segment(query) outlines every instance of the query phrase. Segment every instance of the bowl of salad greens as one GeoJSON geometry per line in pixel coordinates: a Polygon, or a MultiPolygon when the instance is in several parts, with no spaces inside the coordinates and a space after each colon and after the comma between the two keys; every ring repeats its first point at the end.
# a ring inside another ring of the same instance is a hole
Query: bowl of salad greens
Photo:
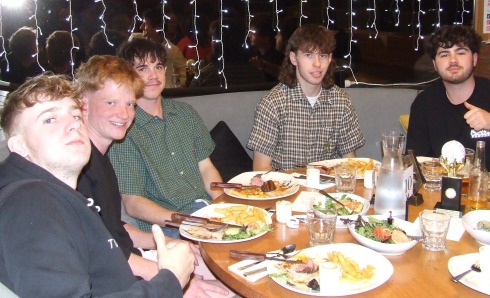
{"type": "Polygon", "coordinates": [[[463,225],[465,229],[475,240],[481,244],[486,245],[490,245],[490,210],[475,210],[469,212],[463,216],[462,221],[463,225]]]}
{"type": "Polygon", "coordinates": [[[349,222],[348,228],[353,237],[362,245],[372,249],[384,255],[401,255],[416,245],[418,241],[411,238],[407,235],[418,237],[422,235],[418,225],[401,219],[395,218],[388,219],[387,216],[382,215],[360,216],[356,221],[349,222]]]}
{"type": "Polygon", "coordinates": [[[337,214],[337,219],[336,228],[347,228],[347,225],[341,219],[349,219],[353,220],[357,219],[358,215],[366,215],[370,207],[370,202],[362,197],[351,193],[330,193],[330,195],[339,202],[336,202],[330,198],[321,195],[314,198],[311,208],[317,213],[328,213],[334,210],[337,214]]]}

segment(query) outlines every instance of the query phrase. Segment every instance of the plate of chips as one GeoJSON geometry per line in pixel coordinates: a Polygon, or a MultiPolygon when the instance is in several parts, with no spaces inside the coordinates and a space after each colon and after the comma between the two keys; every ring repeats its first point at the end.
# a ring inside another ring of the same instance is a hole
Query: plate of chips
{"type": "Polygon", "coordinates": [[[364,179],[364,172],[367,170],[372,170],[378,168],[381,164],[380,162],[370,158],[343,158],[341,159],[335,159],[320,161],[313,162],[308,164],[314,166],[321,166],[321,173],[331,177],[335,177],[334,167],[339,164],[343,164],[357,168],[357,179],[364,179]]]}

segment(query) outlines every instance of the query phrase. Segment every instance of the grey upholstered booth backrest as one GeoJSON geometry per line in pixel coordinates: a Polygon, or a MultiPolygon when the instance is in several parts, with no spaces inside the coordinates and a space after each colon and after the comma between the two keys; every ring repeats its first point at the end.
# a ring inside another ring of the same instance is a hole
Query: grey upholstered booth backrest
{"type": "MultiPolygon", "coordinates": [[[[398,118],[402,114],[409,114],[411,104],[419,91],[414,89],[374,88],[346,88],[347,92],[351,97],[354,106],[359,116],[362,131],[366,140],[366,145],[357,151],[357,156],[374,158],[381,161],[380,134],[387,130],[403,131],[398,118]]],[[[179,98],[177,99],[191,104],[201,116],[209,131],[221,120],[225,121],[240,141],[242,145],[246,145],[253,123],[255,107],[258,102],[269,90],[263,91],[253,91],[217,94],[179,98]]]]}

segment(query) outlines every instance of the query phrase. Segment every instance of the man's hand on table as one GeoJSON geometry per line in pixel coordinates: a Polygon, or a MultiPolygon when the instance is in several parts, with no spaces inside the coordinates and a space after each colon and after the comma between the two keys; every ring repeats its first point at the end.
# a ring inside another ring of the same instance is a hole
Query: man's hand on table
{"type": "Polygon", "coordinates": [[[168,245],[166,244],[163,232],[159,226],[154,224],[152,228],[153,235],[156,243],[158,256],[158,269],[168,269],[176,276],[180,283],[183,289],[189,281],[191,275],[194,270],[195,257],[192,251],[189,243],[183,242],[173,242],[168,245]]]}

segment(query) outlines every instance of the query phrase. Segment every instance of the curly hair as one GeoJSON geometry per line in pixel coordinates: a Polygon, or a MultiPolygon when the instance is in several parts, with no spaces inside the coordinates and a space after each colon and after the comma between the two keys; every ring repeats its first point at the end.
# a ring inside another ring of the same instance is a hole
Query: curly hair
{"type": "Polygon", "coordinates": [[[435,59],[437,53],[437,49],[441,47],[445,49],[453,47],[454,45],[463,46],[468,46],[472,53],[479,53],[482,39],[475,31],[475,30],[468,26],[458,25],[446,25],[437,29],[426,39],[425,44],[425,48],[426,52],[431,59],[435,59]]]}
{"type": "Polygon", "coordinates": [[[75,95],[73,87],[71,83],[66,76],[48,74],[44,74],[29,79],[14,91],[9,93],[5,101],[3,109],[0,112],[0,124],[9,137],[12,135],[18,126],[17,123],[19,116],[24,110],[33,106],[38,103],[52,101],[57,101],[67,97],[72,98],[77,105],[81,108],[82,104],[81,98],[75,95]]]}
{"type": "Polygon", "coordinates": [[[163,45],[152,41],[147,39],[140,38],[136,38],[124,44],[118,49],[117,56],[127,61],[132,64],[134,63],[135,59],[139,59],[141,61],[145,61],[149,58],[152,63],[157,60],[164,65],[166,64],[167,56],[165,49],[163,45]]]}
{"type": "Polygon", "coordinates": [[[111,80],[118,84],[126,86],[135,93],[136,98],[142,97],[144,92],[144,83],[136,71],[130,63],[120,58],[110,55],[96,55],[91,57],[88,61],[80,66],[76,73],[75,77],[76,81],[75,86],[75,92],[77,96],[82,94],[87,91],[96,91],[102,89],[107,80],[111,80]]]}
{"type": "MultiPolygon", "coordinates": [[[[296,70],[296,66],[292,64],[289,58],[289,53],[293,52],[297,54],[298,50],[305,51],[318,51],[324,54],[332,54],[335,48],[336,44],[334,33],[322,25],[314,24],[306,24],[295,30],[289,39],[286,49],[286,56],[282,65],[282,70],[279,76],[279,80],[292,89],[297,83],[296,70]]],[[[332,59],[329,65],[325,76],[322,81],[322,87],[329,88],[333,86],[335,82],[334,77],[334,72],[336,68],[335,61],[332,59]]]]}

